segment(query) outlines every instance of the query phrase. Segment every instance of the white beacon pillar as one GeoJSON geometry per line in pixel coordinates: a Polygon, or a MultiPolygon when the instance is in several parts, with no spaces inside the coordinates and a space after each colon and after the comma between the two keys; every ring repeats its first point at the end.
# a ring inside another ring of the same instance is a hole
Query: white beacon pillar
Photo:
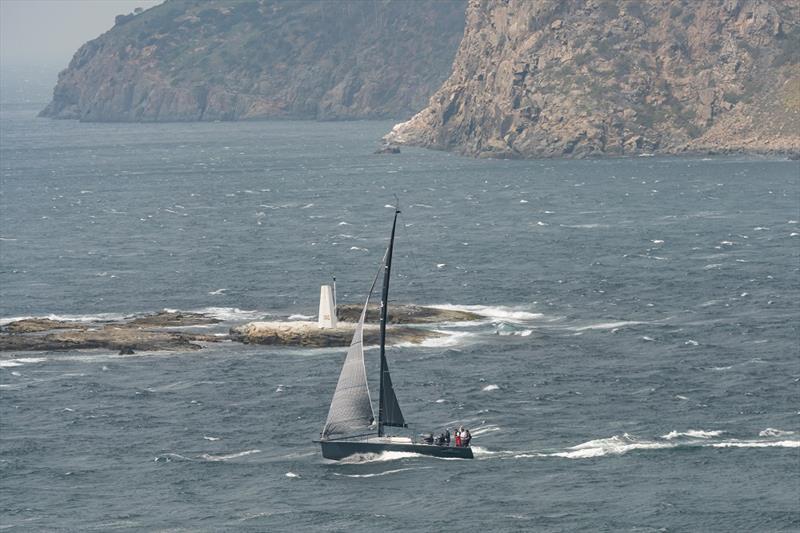
{"type": "Polygon", "coordinates": [[[320,299],[318,324],[320,328],[336,328],[337,326],[336,308],[332,289],[331,285],[322,285],[320,291],[320,299]]]}

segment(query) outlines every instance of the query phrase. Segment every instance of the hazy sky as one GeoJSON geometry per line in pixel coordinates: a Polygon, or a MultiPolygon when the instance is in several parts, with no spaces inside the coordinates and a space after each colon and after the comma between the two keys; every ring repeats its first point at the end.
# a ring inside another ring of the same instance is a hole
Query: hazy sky
{"type": "Polygon", "coordinates": [[[147,8],[160,4],[163,0],[0,0],[0,65],[6,67],[31,66],[65,68],[76,50],[84,43],[98,36],[112,27],[116,15],[130,12],[137,7],[147,8]]]}

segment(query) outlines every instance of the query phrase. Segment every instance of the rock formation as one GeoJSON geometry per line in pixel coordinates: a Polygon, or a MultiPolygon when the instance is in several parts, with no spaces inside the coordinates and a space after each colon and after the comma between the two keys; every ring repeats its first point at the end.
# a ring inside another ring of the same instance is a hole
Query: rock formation
{"type": "Polygon", "coordinates": [[[800,152],[800,3],[793,0],[699,0],[695,2],[658,0],[469,0],[465,33],[450,76],[424,109],[408,121],[397,125],[385,138],[386,142],[449,150],[480,157],[579,157],[606,154],[618,155],[654,152],[713,151],[800,152]]]}
{"type": "Polygon", "coordinates": [[[405,118],[419,110],[447,76],[464,29],[465,0],[381,0],[377,1],[269,0],[167,0],[162,4],[138,14],[120,15],[113,29],[82,46],[59,77],[51,102],[40,115],[89,121],[206,121],[280,118],[323,119],[405,118]]]}

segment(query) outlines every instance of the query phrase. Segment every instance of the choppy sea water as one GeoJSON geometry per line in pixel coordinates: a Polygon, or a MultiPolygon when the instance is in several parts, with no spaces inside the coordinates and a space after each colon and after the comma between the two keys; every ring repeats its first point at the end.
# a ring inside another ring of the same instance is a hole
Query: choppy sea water
{"type": "Polygon", "coordinates": [[[361,301],[386,245],[395,194],[403,209],[393,265],[392,300],[476,310],[485,320],[470,325],[444,324],[445,339],[388,351],[399,401],[418,432],[464,423],[473,430],[476,460],[462,461],[393,454],[327,463],[312,442],[322,428],[344,350],[283,349],[222,343],[191,353],[32,352],[0,354],[0,528],[11,530],[330,531],[425,530],[775,531],[800,529],[800,365],[798,361],[800,280],[800,163],[759,158],[641,158],[592,161],[486,161],[412,149],[390,156],[370,153],[389,123],[82,124],[34,119],[36,107],[4,106],[0,112],[0,321],[26,316],[108,319],[167,308],[208,312],[225,320],[214,332],[251,319],[315,315],[319,286],[335,274],[341,301],[361,301]]]}

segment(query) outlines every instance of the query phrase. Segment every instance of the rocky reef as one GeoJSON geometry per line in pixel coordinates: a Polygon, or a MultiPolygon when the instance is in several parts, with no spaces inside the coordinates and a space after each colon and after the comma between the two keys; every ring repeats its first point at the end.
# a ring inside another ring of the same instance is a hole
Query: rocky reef
{"type": "MultiPolygon", "coordinates": [[[[340,322],[336,328],[320,328],[316,322],[295,321],[293,322],[253,322],[240,326],[235,327],[230,330],[230,338],[235,341],[250,344],[289,346],[298,346],[310,348],[315,348],[341,346],[348,346],[352,339],[356,324],[352,322],[340,322]]],[[[419,343],[431,338],[441,337],[445,334],[434,331],[419,328],[405,327],[395,325],[387,328],[387,342],[394,344],[407,342],[414,343],[419,343]]],[[[363,330],[364,344],[369,345],[377,345],[381,339],[378,325],[365,325],[363,330]]]]}
{"type": "MultiPolygon", "coordinates": [[[[86,322],[45,318],[32,318],[15,321],[0,327],[0,351],[58,351],[96,348],[131,353],[138,351],[181,351],[202,349],[202,343],[228,341],[255,344],[309,347],[348,346],[351,340],[356,322],[360,316],[362,305],[345,305],[339,306],[339,328],[319,328],[316,322],[292,321],[252,322],[231,327],[229,333],[210,334],[191,331],[191,326],[207,326],[219,324],[221,320],[199,313],[169,311],[130,317],[122,320],[105,322],[86,322]],[[178,331],[171,329],[177,327],[190,329],[178,331]]],[[[468,312],[413,305],[393,305],[389,316],[390,328],[388,334],[391,343],[409,342],[416,343],[446,335],[423,326],[438,323],[479,320],[481,316],[468,312]]],[[[368,321],[372,322],[364,327],[364,340],[366,344],[378,344],[379,338],[377,305],[368,309],[368,321]]]]}
{"type": "Polygon", "coordinates": [[[431,98],[428,106],[408,121],[397,125],[385,138],[386,143],[416,145],[480,157],[576,157],[660,153],[744,151],[770,153],[800,153],[800,3],[788,0],[703,0],[695,2],[674,2],[663,0],[469,0],[464,37],[454,61],[452,75],[431,98]]]}
{"type": "Polygon", "coordinates": [[[224,339],[224,337],[199,333],[170,331],[162,328],[204,325],[219,323],[217,319],[200,314],[163,311],[155,314],[136,317],[116,322],[102,323],[56,320],[41,318],[24,319],[10,323],[0,328],[0,351],[53,351],[100,348],[129,353],[136,351],[182,350],[196,350],[202,347],[198,342],[217,342],[224,339]]]}
{"type": "Polygon", "coordinates": [[[40,116],[88,121],[206,121],[284,118],[321,120],[408,117],[421,108],[447,76],[463,32],[466,0],[383,0],[379,1],[267,0],[167,0],[162,4],[140,13],[118,16],[114,28],[79,48],[67,69],[61,72],[50,103],[40,116]]]}

